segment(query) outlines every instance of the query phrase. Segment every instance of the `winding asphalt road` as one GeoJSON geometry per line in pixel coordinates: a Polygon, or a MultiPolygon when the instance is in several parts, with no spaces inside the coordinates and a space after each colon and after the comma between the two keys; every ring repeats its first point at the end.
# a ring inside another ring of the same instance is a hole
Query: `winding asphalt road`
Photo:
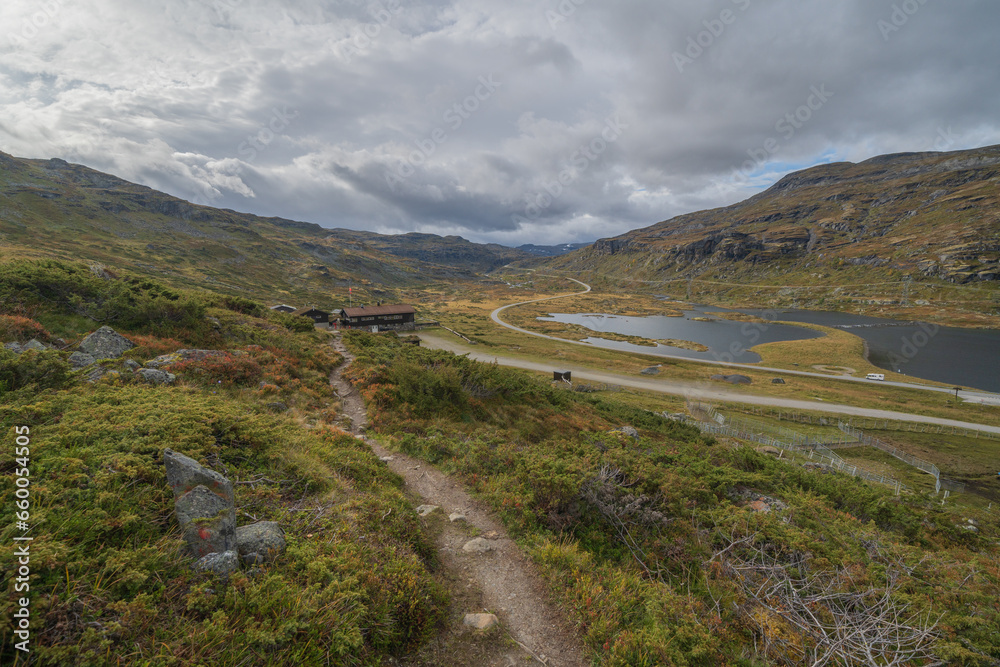
{"type": "Polygon", "coordinates": [[[1000,427],[893,411],[863,408],[819,401],[799,400],[749,394],[721,389],[717,386],[704,383],[673,380],[658,380],[599,371],[573,365],[545,363],[484,353],[445,337],[425,332],[420,332],[421,343],[429,348],[446,350],[482,362],[546,373],[551,373],[554,369],[571,371],[573,379],[681,396],[692,400],[730,402],[807,411],[817,411],[836,414],[956,427],[1000,434],[1000,427]]]}
{"type": "MultiPolygon", "coordinates": [[[[892,381],[877,381],[847,376],[838,376],[820,373],[773,368],[764,366],[701,359],[650,352],[644,352],[650,355],[667,359],[721,366],[737,369],[764,371],[771,373],[813,377],[831,380],[889,386],[951,394],[956,390],[951,388],[892,381]]],[[[502,320],[500,314],[509,308],[585,294],[591,291],[590,286],[578,280],[563,276],[545,276],[563,278],[576,283],[585,288],[582,292],[547,297],[509,304],[496,309],[491,314],[492,320],[501,326],[524,334],[568,344],[609,349],[599,345],[552,336],[514,326],[502,320]]],[[[966,402],[996,406],[1000,406],[1000,394],[966,390],[960,390],[957,396],[966,402]]]]}
{"type": "MultiPolygon", "coordinates": [[[[818,411],[835,414],[964,428],[1000,434],[1000,427],[887,410],[865,408],[819,401],[799,400],[749,394],[734,390],[726,390],[707,383],[634,377],[582,367],[560,364],[558,369],[571,371],[575,379],[620,386],[680,396],[697,400],[731,402],[808,411],[818,411]]],[[[421,331],[420,338],[427,347],[463,354],[474,360],[547,373],[554,370],[554,364],[489,354],[461,344],[452,339],[421,331]]],[[[524,334],[556,341],[560,343],[594,347],[590,344],[555,337],[527,330],[504,322],[500,316],[503,311],[516,306],[585,294],[591,291],[590,285],[568,277],[585,289],[576,293],[541,298],[507,305],[492,311],[491,318],[497,324],[524,334]]],[[[769,372],[857,382],[876,382],[858,378],[838,377],[823,374],[721,362],[695,360],[704,363],[744,369],[765,370],[769,372]]],[[[940,391],[951,393],[949,389],[905,383],[889,382],[884,384],[928,391],[940,391]]],[[[976,392],[961,392],[967,400],[978,402],[982,398],[997,400],[997,394],[980,394],[976,392]]],[[[655,355],[690,362],[689,358],[675,356],[655,355]]]]}

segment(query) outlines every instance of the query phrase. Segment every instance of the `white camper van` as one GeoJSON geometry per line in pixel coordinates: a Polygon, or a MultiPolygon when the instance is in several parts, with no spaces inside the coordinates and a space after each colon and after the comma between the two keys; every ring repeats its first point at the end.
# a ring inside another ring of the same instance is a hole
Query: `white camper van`
{"type": "Polygon", "coordinates": [[[884,381],[885,379],[885,375],[880,373],[869,373],[866,377],[867,380],[884,381]]]}

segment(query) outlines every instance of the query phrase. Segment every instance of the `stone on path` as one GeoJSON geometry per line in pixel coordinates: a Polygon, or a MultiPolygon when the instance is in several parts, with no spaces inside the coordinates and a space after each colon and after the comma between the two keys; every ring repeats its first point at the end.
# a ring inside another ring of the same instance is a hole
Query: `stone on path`
{"type": "Polygon", "coordinates": [[[471,553],[485,553],[493,550],[493,547],[489,540],[482,538],[476,538],[469,541],[462,547],[463,551],[471,553]]]}
{"type": "Polygon", "coordinates": [[[474,614],[466,614],[463,621],[464,625],[485,631],[499,625],[499,619],[493,614],[478,613],[474,614]]]}
{"type": "Polygon", "coordinates": [[[449,520],[452,522],[457,522],[461,521],[463,522],[467,520],[465,514],[458,512],[456,512],[449,515],[449,520]]]}

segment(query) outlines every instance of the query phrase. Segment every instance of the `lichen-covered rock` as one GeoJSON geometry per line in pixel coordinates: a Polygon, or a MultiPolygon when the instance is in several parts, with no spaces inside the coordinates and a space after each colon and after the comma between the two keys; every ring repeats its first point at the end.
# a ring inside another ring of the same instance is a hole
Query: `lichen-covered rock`
{"type": "Polygon", "coordinates": [[[28,343],[24,344],[21,348],[21,352],[30,350],[41,351],[49,349],[46,345],[35,339],[31,339],[28,343]]]}
{"type": "Polygon", "coordinates": [[[221,577],[227,577],[239,569],[239,560],[235,551],[230,550],[222,552],[206,554],[193,564],[193,569],[201,572],[208,571],[212,572],[221,577]]]}
{"type": "Polygon", "coordinates": [[[166,385],[171,384],[177,379],[175,375],[162,370],[149,368],[140,368],[136,373],[142,380],[150,384],[157,385],[166,385]]]}
{"type": "Polygon", "coordinates": [[[203,486],[199,485],[175,501],[175,512],[178,522],[183,528],[183,537],[192,553],[199,557],[215,552],[229,551],[236,547],[236,517],[233,505],[203,486]]]}
{"type": "Polygon", "coordinates": [[[256,554],[260,557],[252,559],[254,564],[272,561],[284,551],[286,544],[283,530],[277,522],[269,521],[264,521],[238,527],[236,533],[237,552],[248,562],[252,554],[256,554]]]}
{"type": "Polygon", "coordinates": [[[128,350],[134,348],[135,344],[119,334],[109,327],[103,326],[85,338],[79,345],[80,351],[91,355],[97,360],[118,358],[128,350]]]}
{"type": "Polygon", "coordinates": [[[141,368],[140,364],[134,360],[129,359],[124,362],[126,367],[134,372],[141,368]]]}
{"type": "Polygon", "coordinates": [[[16,354],[20,354],[22,351],[22,347],[19,343],[15,342],[9,342],[4,344],[4,348],[9,350],[16,354]]]}
{"type": "Polygon", "coordinates": [[[193,459],[170,449],[165,449],[164,453],[167,481],[174,493],[175,500],[200,485],[204,486],[224,499],[232,506],[234,499],[232,483],[221,474],[205,467],[193,459]]]}
{"type": "Polygon", "coordinates": [[[77,369],[84,368],[91,365],[97,361],[92,355],[82,352],[77,351],[72,353],[68,360],[72,368],[77,369]]]}
{"type": "Polygon", "coordinates": [[[164,453],[167,480],[175,496],[175,512],[179,523],[184,530],[184,539],[193,554],[200,557],[210,553],[228,551],[236,548],[236,521],[232,483],[222,475],[206,468],[191,458],[168,449],[164,453]]]}

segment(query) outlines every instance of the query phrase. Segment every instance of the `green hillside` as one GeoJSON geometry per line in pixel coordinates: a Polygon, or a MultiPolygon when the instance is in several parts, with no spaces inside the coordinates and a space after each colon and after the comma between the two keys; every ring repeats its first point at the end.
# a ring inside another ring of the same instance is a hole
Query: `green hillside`
{"type": "Polygon", "coordinates": [[[515,260],[529,258],[529,254],[502,246],[474,244],[463,239],[422,234],[385,236],[364,232],[325,229],[317,225],[278,218],[266,218],[193,204],[85,167],[60,160],[24,160],[0,153],[0,258],[47,257],[98,263],[152,276],[178,287],[209,287],[220,292],[300,305],[316,304],[330,307],[346,300],[349,281],[355,288],[355,297],[382,298],[393,289],[435,281],[467,278],[515,260]]]}

